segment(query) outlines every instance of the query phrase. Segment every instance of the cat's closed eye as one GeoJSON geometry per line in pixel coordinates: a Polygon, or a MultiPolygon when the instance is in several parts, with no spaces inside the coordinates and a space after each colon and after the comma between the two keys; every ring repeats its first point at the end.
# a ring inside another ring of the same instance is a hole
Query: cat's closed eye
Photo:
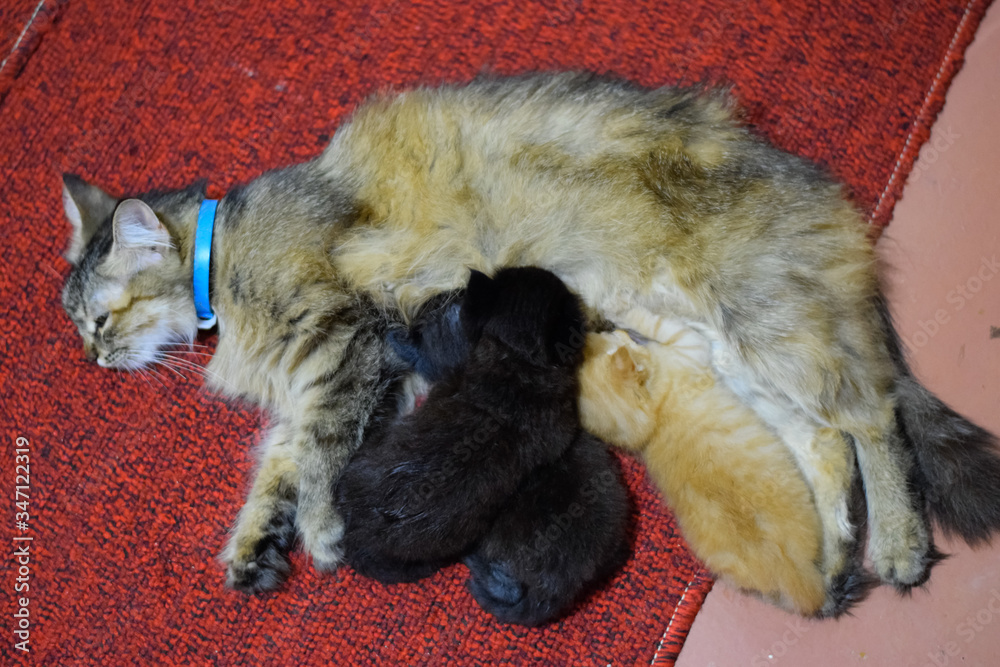
{"type": "Polygon", "coordinates": [[[110,314],[106,312],[98,316],[94,321],[95,331],[99,331],[103,327],[107,321],[110,314]]]}

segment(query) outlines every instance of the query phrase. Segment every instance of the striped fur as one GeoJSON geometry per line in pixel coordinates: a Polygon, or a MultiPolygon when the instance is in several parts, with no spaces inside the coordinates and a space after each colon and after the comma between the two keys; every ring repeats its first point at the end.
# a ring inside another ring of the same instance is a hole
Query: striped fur
{"type": "MultiPolygon", "coordinates": [[[[335,370],[352,359],[347,351],[381,310],[407,316],[432,295],[460,287],[470,267],[490,273],[500,266],[536,265],[553,271],[581,296],[591,316],[616,321],[632,308],[680,319],[717,343],[713,363],[725,382],[770,425],[801,424],[785,441],[807,452],[811,432],[824,427],[847,433],[854,444],[868,502],[869,554],[879,578],[903,588],[925,581],[934,554],[926,517],[908,485],[924,448],[907,444],[919,431],[898,428],[896,398],[897,373],[877,307],[879,292],[873,252],[860,216],[821,171],[754,138],[739,123],[725,95],[672,89],[646,90],[585,75],[565,74],[502,79],[377,97],[361,107],[316,160],[269,173],[228,194],[219,207],[212,300],[220,316],[220,347],[210,367],[224,392],[248,397],[275,413],[298,471],[297,527],[319,566],[335,564],[338,522],[325,498],[312,508],[351,447],[380,386],[376,367],[354,367],[354,386],[335,370]],[[341,401],[330,401],[319,380],[345,389],[341,401]],[[361,293],[378,305],[362,305],[361,293]]],[[[119,247],[142,254],[110,275],[99,271],[116,252],[112,199],[72,179],[66,182],[78,269],[69,279],[64,301],[91,354],[104,366],[155,363],[162,345],[194,335],[194,312],[190,302],[190,240],[200,196],[192,191],[141,198],[150,211],[129,203],[129,213],[155,234],[157,219],[170,235],[170,247],[119,247]]],[[[249,535],[281,511],[245,511],[237,528],[227,558],[237,570],[257,549],[249,535]]],[[[993,525],[963,529],[965,534],[982,535],[999,529],[993,525]]],[[[937,498],[947,492],[935,477],[937,498]]]]}

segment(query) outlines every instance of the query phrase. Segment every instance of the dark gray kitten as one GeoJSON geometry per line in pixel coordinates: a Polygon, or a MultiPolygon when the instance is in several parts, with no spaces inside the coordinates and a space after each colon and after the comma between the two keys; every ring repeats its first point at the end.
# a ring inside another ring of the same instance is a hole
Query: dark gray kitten
{"type": "Polygon", "coordinates": [[[585,323],[575,298],[553,274],[536,268],[502,269],[493,280],[475,271],[461,300],[447,297],[423,310],[407,333],[393,336],[395,349],[434,382],[424,404],[411,413],[371,431],[340,477],[337,505],[345,519],[345,559],[360,572],[387,582],[411,580],[425,576],[444,563],[463,557],[471,571],[470,588],[480,605],[503,621],[528,625],[546,623],[567,609],[588,586],[624,561],[628,500],[614,461],[604,444],[581,429],[576,410],[576,372],[583,355],[579,345],[585,323]]]}

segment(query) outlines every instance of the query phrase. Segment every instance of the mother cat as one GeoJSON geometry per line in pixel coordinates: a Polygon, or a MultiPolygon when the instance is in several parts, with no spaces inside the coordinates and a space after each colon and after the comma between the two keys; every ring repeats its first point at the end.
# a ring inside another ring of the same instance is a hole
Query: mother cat
{"type": "MultiPolygon", "coordinates": [[[[935,556],[921,494],[943,526],[977,542],[1000,528],[1000,461],[991,449],[993,437],[949,410],[915,381],[906,366],[876,281],[873,252],[858,214],[819,170],[754,138],[737,121],[725,96],[673,89],[648,90],[575,73],[492,80],[375,98],[361,107],[316,160],[271,172],[227,194],[218,207],[212,251],[212,305],[219,320],[219,345],[209,368],[218,390],[250,398],[274,413],[258,475],[225,554],[232,586],[253,591],[275,586],[287,570],[285,555],[297,527],[317,567],[335,567],[342,524],[331,506],[330,491],[342,464],[357,445],[382,389],[382,313],[409,315],[432,294],[462,286],[469,267],[487,272],[513,264],[550,268],[580,294],[594,317],[615,320],[632,308],[681,319],[715,340],[714,364],[727,383],[785,438],[811,481],[824,473],[811,465],[818,428],[833,427],[853,439],[868,501],[871,535],[868,550],[879,578],[902,589],[923,582],[935,556]]],[[[76,265],[64,291],[64,306],[79,329],[89,354],[103,366],[128,368],[156,362],[167,344],[193,338],[197,321],[191,289],[194,231],[203,195],[196,189],[120,201],[74,177],[65,178],[64,201],[75,232],[67,257],[76,265]]],[[[823,528],[830,540],[852,539],[842,495],[816,501],[830,506],[823,528]]]]}

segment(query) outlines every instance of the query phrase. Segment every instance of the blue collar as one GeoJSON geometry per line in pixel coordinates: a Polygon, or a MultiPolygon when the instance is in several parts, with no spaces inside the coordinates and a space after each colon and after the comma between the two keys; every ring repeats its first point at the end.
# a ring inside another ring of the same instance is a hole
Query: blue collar
{"type": "Polygon", "coordinates": [[[211,258],[212,238],[218,200],[205,199],[202,203],[199,211],[195,239],[193,265],[193,278],[194,298],[196,310],[199,319],[198,328],[205,330],[210,329],[216,325],[217,319],[210,305],[209,292],[209,285],[211,258]]]}

